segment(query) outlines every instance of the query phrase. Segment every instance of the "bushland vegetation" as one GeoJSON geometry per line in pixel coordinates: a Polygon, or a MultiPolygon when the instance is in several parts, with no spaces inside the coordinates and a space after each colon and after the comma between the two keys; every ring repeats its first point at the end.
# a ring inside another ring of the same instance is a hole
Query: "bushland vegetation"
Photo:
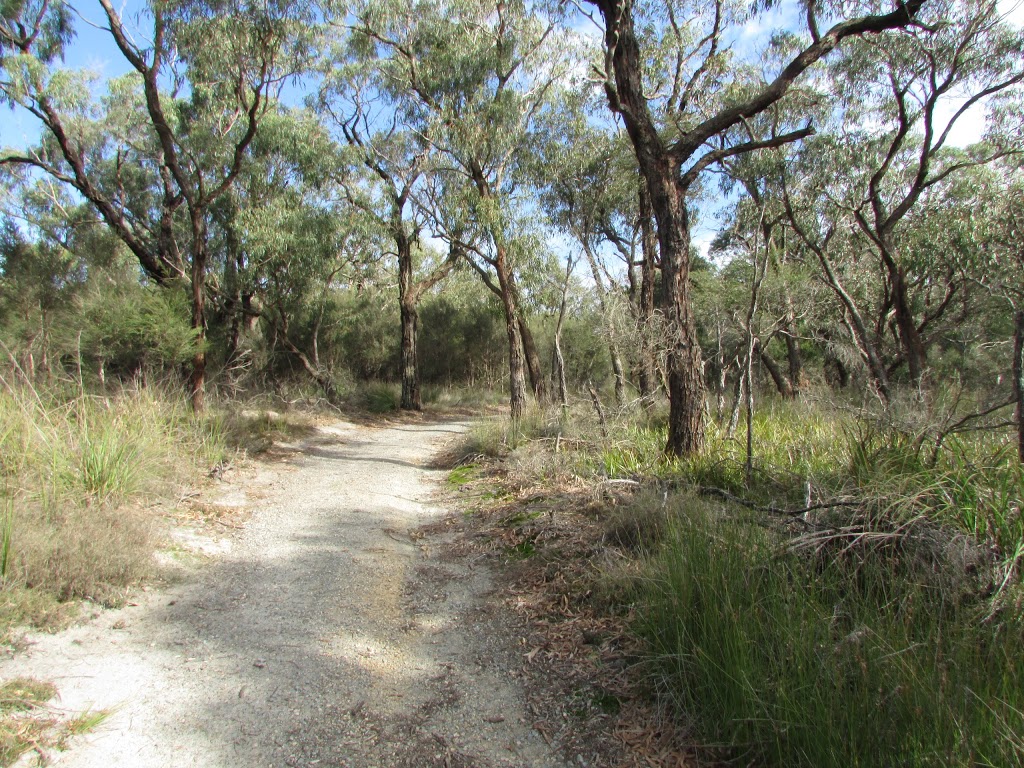
{"type": "MultiPolygon", "coordinates": [[[[509,485],[490,494],[504,504],[528,487],[542,494],[616,490],[615,511],[586,506],[607,528],[600,544],[580,550],[603,563],[603,611],[630,616],[650,694],[672,704],[692,743],[723,746],[725,756],[782,765],[1010,765],[1024,762],[1020,645],[1024,552],[1024,267],[1020,219],[1024,39],[1009,7],[987,0],[828,3],[430,2],[159,2],[124,16],[112,5],[27,0],[0,5],[0,97],[25,134],[0,152],[0,469],[4,477],[0,556],[6,612],[41,623],[66,600],[113,601],[147,569],[153,495],[222,460],[245,402],[387,411],[507,403],[507,421],[490,421],[474,435],[458,479],[509,485]],[[101,45],[123,74],[106,80],[72,64],[81,45],[101,45]],[[101,556],[90,549],[104,539],[122,542],[101,556]],[[481,469],[497,459],[504,476],[481,469]]],[[[508,517],[529,524],[519,555],[541,554],[554,515],[508,517]]]]}

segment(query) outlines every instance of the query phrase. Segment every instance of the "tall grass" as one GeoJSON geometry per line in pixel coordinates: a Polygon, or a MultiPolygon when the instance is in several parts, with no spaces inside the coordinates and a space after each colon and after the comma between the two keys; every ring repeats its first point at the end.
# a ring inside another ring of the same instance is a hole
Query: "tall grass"
{"type": "Polygon", "coordinates": [[[561,466],[592,480],[631,478],[645,486],[633,505],[610,511],[606,539],[637,557],[628,593],[611,589],[637,610],[639,631],[648,641],[645,668],[652,686],[692,725],[694,739],[744,764],[775,766],[1024,766],[1024,584],[1024,474],[1005,435],[981,433],[945,439],[939,448],[882,420],[809,404],[774,403],[755,414],[752,474],[746,471],[746,444],[710,424],[706,450],[696,456],[666,461],[664,424],[657,415],[633,421],[628,414],[602,424],[572,411],[572,421],[536,413],[524,418],[516,432],[496,421],[477,434],[481,454],[513,453],[509,473],[528,471],[536,481],[561,466]],[[778,515],[720,501],[732,494],[757,509],[816,511],[800,516],[778,515]],[[538,445],[559,449],[538,461],[538,445]],[[706,490],[727,491],[709,502],[706,490]]]}
{"type": "Polygon", "coordinates": [[[127,586],[142,580],[151,567],[156,534],[154,513],[145,508],[145,500],[170,493],[221,458],[223,447],[214,430],[194,419],[182,399],[156,388],[129,388],[114,397],[93,397],[74,387],[55,386],[44,391],[25,384],[4,383],[0,390],[0,500],[4,514],[0,531],[0,623],[27,620],[44,625],[61,612],[55,603],[84,598],[107,602],[117,600],[127,586]]]}
{"type": "Polygon", "coordinates": [[[698,501],[679,512],[661,554],[652,562],[643,602],[641,630],[650,643],[653,681],[691,720],[695,737],[705,744],[724,744],[747,760],[771,766],[1011,766],[1024,762],[1024,659],[1019,652],[1024,635],[1020,621],[986,622],[979,602],[952,602],[938,589],[920,584],[910,573],[895,573],[892,561],[878,550],[856,559],[806,557],[788,551],[780,537],[752,521],[713,515],[698,501]]]}

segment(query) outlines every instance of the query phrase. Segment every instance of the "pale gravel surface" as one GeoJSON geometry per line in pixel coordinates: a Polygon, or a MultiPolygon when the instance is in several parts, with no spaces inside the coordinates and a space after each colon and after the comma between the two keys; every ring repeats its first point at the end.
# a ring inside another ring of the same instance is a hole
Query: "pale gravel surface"
{"type": "Polygon", "coordinates": [[[28,675],[55,682],[65,710],[110,709],[114,714],[93,732],[73,740],[68,751],[50,753],[51,764],[65,768],[254,768],[258,766],[409,766],[536,766],[546,768],[566,765],[531,727],[521,687],[522,650],[486,602],[492,579],[483,565],[438,556],[444,539],[420,536],[416,529],[445,516],[434,497],[445,474],[425,468],[432,454],[467,426],[459,423],[411,424],[372,428],[340,423],[322,428],[303,444],[283,447],[288,456],[229,474],[217,489],[221,502],[252,511],[246,525],[225,538],[183,534],[181,547],[206,549],[204,561],[175,586],[143,594],[123,610],[98,612],[89,622],[56,635],[32,635],[29,648],[0,664],[0,678],[28,675]]]}

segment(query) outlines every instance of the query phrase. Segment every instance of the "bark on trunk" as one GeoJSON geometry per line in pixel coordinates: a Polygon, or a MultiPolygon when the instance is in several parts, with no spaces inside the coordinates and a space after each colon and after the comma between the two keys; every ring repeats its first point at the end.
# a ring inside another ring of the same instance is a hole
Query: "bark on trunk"
{"type": "Polygon", "coordinates": [[[399,294],[401,329],[401,351],[400,358],[402,388],[400,409],[422,411],[417,352],[418,314],[416,305],[418,297],[413,287],[413,274],[412,243],[405,233],[404,224],[399,217],[401,209],[396,206],[397,212],[393,217],[398,219],[392,225],[399,256],[399,294]]]}
{"type": "Polygon", "coordinates": [[[191,406],[195,413],[203,412],[205,405],[206,351],[205,286],[206,261],[207,261],[205,224],[193,214],[192,231],[193,242],[191,266],[192,328],[195,332],[196,351],[191,362],[191,369],[189,379],[189,390],[191,406]]]}
{"type": "Polygon", "coordinates": [[[729,421],[726,432],[728,438],[732,439],[735,435],[739,419],[746,376],[746,363],[740,360],[737,369],[737,375],[734,383],[733,398],[729,421]]]}
{"type": "Polygon", "coordinates": [[[517,323],[522,341],[523,353],[531,388],[538,402],[542,404],[547,402],[548,391],[536,343],[532,333],[522,314],[522,309],[517,298],[516,305],[518,314],[517,323]]]}
{"type": "Polygon", "coordinates": [[[688,214],[683,193],[674,182],[680,171],[674,162],[666,162],[667,173],[660,168],[651,168],[648,176],[653,208],[657,217],[663,281],[666,285],[666,313],[671,335],[667,359],[667,373],[670,407],[666,453],[673,456],[688,455],[702,450],[705,438],[704,409],[705,391],[702,354],[698,341],[692,309],[689,278],[690,266],[690,236],[688,214]]]}
{"type": "Polygon", "coordinates": [[[787,359],[789,371],[789,379],[793,393],[793,397],[799,397],[802,387],[802,358],[798,341],[792,333],[786,332],[783,336],[787,350],[787,359]]]}
{"type": "Polygon", "coordinates": [[[639,209],[642,253],[640,295],[637,312],[640,335],[639,364],[639,388],[641,396],[646,404],[651,405],[657,386],[656,381],[655,348],[651,338],[651,326],[654,315],[655,278],[657,241],[652,221],[653,213],[646,180],[641,176],[639,180],[639,209]]]}
{"type": "Polygon", "coordinates": [[[780,395],[785,399],[795,399],[795,391],[790,381],[783,372],[781,368],[760,342],[756,344],[760,360],[764,364],[780,395]]]}
{"type": "Polygon", "coordinates": [[[422,411],[422,406],[417,357],[418,312],[414,303],[407,301],[401,301],[401,308],[402,341],[401,352],[402,384],[401,407],[404,410],[422,411]]]}
{"type": "Polygon", "coordinates": [[[559,312],[554,332],[553,352],[559,400],[561,407],[566,410],[568,406],[567,384],[565,369],[565,362],[561,346],[561,336],[567,308],[567,292],[574,264],[574,260],[567,260],[566,278],[563,284],[559,312]]]}
{"type": "Polygon", "coordinates": [[[615,340],[615,329],[608,308],[605,288],[596,257],[589,247],[584,246],[584,253],[589,264],[593,278],[600,311],[605,322],[609,351],[613,373],[616,404],[619,408],[623,408],[626,402],[625,383],[625,375],[618,345],[615,340]]]}
{"type": "Polygon", "coordinates": [[[510,417],[514,423],[521,420],[526,404],[526,382],[523,344],[519,326],[519,313],[511,283],[511,275],[504,248],[499,246],[496,250],[495,264],[506,321],[506,327],[509,349],[510,417]]]}
{"type": "Polygon", "coordinates": [[[915,322],[908,294],[908,289],[904,272],[893,264],[889,271],[893,294],[894,316],[904,357],[908,365],[908,370],[912,386],[920,392],[923,380],[926,358],[925,348],[915,322]]]}
{"type": "Polygon", "coordinates": [[[226,254],[224,270],[224,291],[228,298],[225,307],[228,325],[227,346],[225,356],[225,368],[229,368],[236,361],[244,319],[244,312],[238,274],[242,259],[238,235],[234,223],[230,221],[225,225],[226,239],[226,254]]]}

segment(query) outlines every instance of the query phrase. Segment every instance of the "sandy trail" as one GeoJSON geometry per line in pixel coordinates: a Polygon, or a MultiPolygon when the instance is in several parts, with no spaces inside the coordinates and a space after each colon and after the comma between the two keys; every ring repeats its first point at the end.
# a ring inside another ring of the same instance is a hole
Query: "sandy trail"
{"type": "Polygon", "coordinates": [[[28,675],[54,681],[61,693],[60,706],[72,711],[109,708],[114,714],[92,733],[74,740],[67,751],[51,753],[52,764],[72,768],[141,768],[293,766],[559,766],[563,764],[530,725],[517,677],[523,659],[514,638],[502,637],[482,600],[491,588],[487,569],[440,557],[436,541],[419,538],[416,529],[445,515],[432,498],[444,474],[423,467],[441,445],[465,428],[464,424],[423,424],[370,428],[340,422],[293,447],[287,460],[264,463],[225,484],[223,501],[251,509],[252,517],[201,567],[172,588],[144,594],[137,605],[98,613],[90,622],[54,636],[33,635],[29,649],[0,664],[0,676],[28,675]]]}

